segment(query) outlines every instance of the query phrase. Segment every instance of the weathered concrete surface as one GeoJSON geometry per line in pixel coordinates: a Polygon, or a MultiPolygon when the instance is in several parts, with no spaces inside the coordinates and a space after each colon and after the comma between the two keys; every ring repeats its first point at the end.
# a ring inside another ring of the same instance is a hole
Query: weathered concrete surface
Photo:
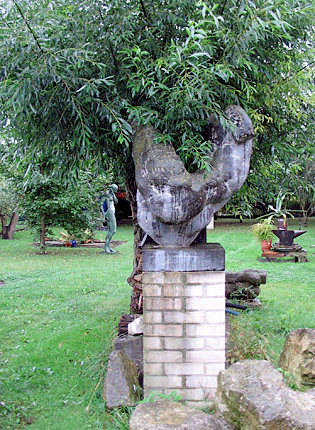
{"type": "Polygon", "coordinates": [[[137,377],[137,366],[121,351],[113,351],[109,357],[107,371],[103,388],[103,394],[102,394],[107,409],[124,406],[134,406],[139,399],[140,386],[137,377]]]}
{"type": "Polygon", "coordinates": [[[225,114],[234,126],[233,130],[224,129],[214,115],[210,115],[208,125],[205,130],[205,140],[211,141],[212,149],[209,153],[211,160],[211,171],[205,175],[203,171],[189,173],[172,146],[154,141],[154,130],[148,126],[135,128],[133,140],[133,154],[138,192],[137,197],[138,208],[137,213],[138,221],[142,229],[158,243],[164,246],[189,246],[201,230],[208,225],[214,212],[218,211],[243,184],[248,174],[254,132],[250,118],[243,109],[238,106],[231,106],[226,109],[225,114]]]}
{"type": "Polygon", "coordinates": [[[225,253],[224,249],[220,244],[214,243],[197,244],[189,247],[172,248],[150,245],[146,245],[143,250],[143,272],[172,272],[217,271],[224,271],[225,267],[225,253]]]}
{"type": "Polygon", "coordinates": [[[232,430],[235,428],[224,419],[213,416],[196,409],[190,408],[179,403],[168,401],[170,400],[162,400],[160,401],[145,403],[138,405],[132,415],[129,425],[129,430],[232,430]]]}
{"type": "Polygon", "coordinates": [[[308,387],[315,387],[315,329],[299,329],[290,333],[286,340],[279,362],[279,367],[291,373],[294,377],[299,387],[307,386],[308,387]]]}
{"type": "Polygon", "coordinates": [[[217,411],[227,420],[233,423],[238,430],[297,430],[315,430],[315,393],[313,389],[306,392],[297,392],[291,389],[285,384],[281,373],[276,370],[269,361],[247,360],[234,364],[228,369],[220,373],[218,377],[218,388],[215,401],[217,411]]]}

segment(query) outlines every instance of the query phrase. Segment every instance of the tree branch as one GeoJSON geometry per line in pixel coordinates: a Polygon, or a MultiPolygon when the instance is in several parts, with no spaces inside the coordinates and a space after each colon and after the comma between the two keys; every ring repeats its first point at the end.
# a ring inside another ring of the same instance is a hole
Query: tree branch
{"type": "Polygon", "coordinates": [[[101,19],[103,23],[106,33],[108,36],[108,40],[110,51],[114,61],[115,68],[118,69],[119,69],[119,66],[117,61],[116,58],[111,41],[109,37],[108,29],[107,28],[105,24],[102,12],[100,6],[98,6],[101,19]]]}
{"type": "Polygon", "coordinates": [[[37,36],[31,27],[28,21],[25,17],[22,10],[15,0],[13,0],[14,3],[18,11],[22,17],[27,27],[31,33],[39,49],[44,57],[46,58],[46,55],[41,46],[37,37],[37,36]]]}
{"type": "Polygon", "coordinates": [[[148,18],[148,16],[144,5],[143,0],[140,0],[141,7],[144,15],[147,20],[148,18]]]}

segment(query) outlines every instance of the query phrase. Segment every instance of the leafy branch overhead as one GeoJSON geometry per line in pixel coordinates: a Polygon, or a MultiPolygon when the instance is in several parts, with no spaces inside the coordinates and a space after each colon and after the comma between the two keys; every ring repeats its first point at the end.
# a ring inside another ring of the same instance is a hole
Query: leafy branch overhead
{"type": "Polygon", "coordinates": [[[1,0],[0,55],[1,74],[0,93],[2,130],[14,137],[19,147],[33,160],[41,154],[53,154],[61,169],[77,168],[86,159],[93,159],[103,166],[108,162],[108,157],[116,160],[118,169],[130,170],[132,123],[151,124],[162,134],[160,138],[172,143],[186,162],[200,168],[209,168],[209,160],[202,149],[210,144],[204,141],[202,130],[210,114],[215,113],[222,123],[227,123],[223,113],[228,104],[241,104],[255,121],[256,130],[260,133],[285,127],[289,118],[294,122],[307,117],[310,104],[314,102],[310,90],[314,73],[314,2],[306,0],[265,0],[220,0],[212,5],[200,0],[190,0],[162,2],[155,0],[108,1],[103,4],[96,0],[7,1],[1,0]]]}

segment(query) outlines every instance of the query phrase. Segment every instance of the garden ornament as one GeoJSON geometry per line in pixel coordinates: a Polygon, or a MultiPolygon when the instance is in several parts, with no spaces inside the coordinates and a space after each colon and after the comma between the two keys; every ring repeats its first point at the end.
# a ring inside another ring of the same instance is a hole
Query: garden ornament
{"type": "Polygon", "coordinates": [[[108,190],[105,194],[105,200],[107,209],[105,213],[102,204],[101,208],[104,218],[104,222],[106,219],[108,230],[108,232],[106,237],[104,249],[105,253],[110,254],[116,253],[118,252],[110,248],[110,243],[112,238],[116,232],[117,228],[117,224],[115,214],[115,204],[119,203],[115,194],[119,187],[115,184],[110,185],[108,190]]]}
{"type": "Polygon", "coordinates": [[[208,225],[214,213],[224,206],[234,192],[238,191],[243,184],[248,174],[253,141],[254,132],[251,120],[244,110],[238,106],[229,106],[224,113],[233,127],[228,129],[223,127],[213,114],[209,118],[209,122],[205,130],[205,139],[210,141],[212,148],[209,155],[211,159],[211,169],[209,173],[198,171],[189,174],[173,146],[154,141],[154,128],[147,126],[140,126],[135,129],[133,143],[133,156],[135,167],[137,188],[138,220],[140,226],[147,234],[159,244],[168,247],[182,247],[189,246],[194,240],[202,229],[208,225]]]}

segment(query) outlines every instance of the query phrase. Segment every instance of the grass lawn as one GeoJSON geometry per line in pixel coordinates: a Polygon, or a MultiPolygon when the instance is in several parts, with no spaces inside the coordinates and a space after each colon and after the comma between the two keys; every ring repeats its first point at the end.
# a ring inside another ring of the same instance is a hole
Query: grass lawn
{"type": "MultiPolygon", "coordinates": [[[[7,429],[55,430],[80,429],[127,429],[127,423],[119,425],[120,411],[106,413],[101,395],[106,365],[121,314],[129,312],[131,290],[126,281],[132,270],[133,250],[133,228],[120,226],[114,240],[128,241],[118,247],[119,254],[112,255],[100,254],[101,249],[71,248],[50,248],[48,255],[39,255],[37,249],[30,246],[32,239],[28,232],[17,232],[13,241],[0,240],[0,281],[5,282],[0,288],[0,429],[7,429]]],[[[309,263],[277,262],[259,262],[260,245],[253,237],[250,231],[250,221],[242,224],[233,220],[228,221],[218,220],[214,231],[208,232],[208,241],[221,243],[226,251],[226,269],[233,271],[251,268],[268,270],[267,284],[263,286],[260,296],[263,305],[261,309],[241,313],[233,321],[237,335],[234,340],[235,356],[241,358],[269,357],[276,365],[287,334],[293,329],[305,327],[315,328],[315,255],[315,220],[311,220],[307,233],[295,240],[308,251],[309,263]]],[[[297,221],[289,221],[289,228],[297,229],[297,221]]],[[[105,236],[107,232],[98,232],[97,237],[105,236]]]]}
{"type": "MultiPolygon", "coordinates": [[[[219,220],[214,231],[208,234],[208,241],[217,241],[226,249],[226,270],[237,271],[249,268],[267,271],[267,285],[261,285],[261,293],[259,297],[262,303],[262,308],[240,314],[237,318],[232,318],[236,336],[234,353],[238,359],[253,358],[269,358],[276,366],[287,335],[293,330],[299,328],[315,328],[315,246],[315,224],[315,219],[311,219],[304,235],[294,240],[308,252],[308,263],[295,263],[291,260],[276,262],[259,262],[261,254],[260,245],[253,237],[250,231],[252,222],[240,223],[233,220],[229,222],[219,220]]],[[[298,230],[298,220],[289,220],[289,229],[298,230]]]]}

